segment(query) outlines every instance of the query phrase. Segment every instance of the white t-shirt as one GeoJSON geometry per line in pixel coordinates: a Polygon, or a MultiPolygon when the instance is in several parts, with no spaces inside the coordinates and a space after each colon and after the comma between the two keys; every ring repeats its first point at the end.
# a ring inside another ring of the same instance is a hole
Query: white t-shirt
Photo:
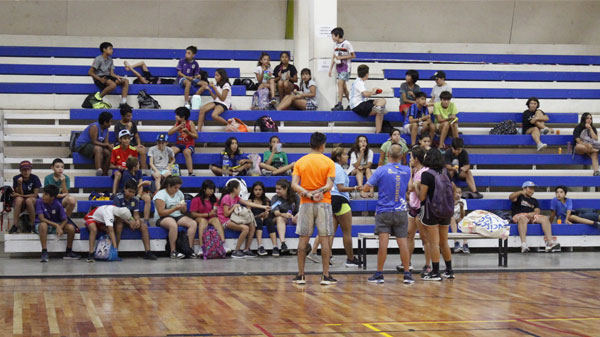
{"type": "Polygon", "coordinates": [[[220,95],[221,95],[222,91],[226,89],[228,89],[228,93],[224,101],[221,101],[217,96],[214,100],[215,103],[219,103],[224,104],[229,110],[231,107],[232,93],[232,89],[230,84],[229,83],[225,83],[222,88],[218,85],[215,85],[216,92],[220,95]]]}
{"type": "MultiPolygon", "coordinates": [[[[312,79],[310,80],[309,81],[308,86],[305,86],[305,82],[303,81],[301,81],[300,90],[305,94],[310,94],[310,87],[314,85],[316,89],[316,85],[315,83],[312,79]]],[[[314,106],[317,106],[317,93],[315,90],[315,96],[313,97],[306,97],[307,102],[312,102],[314,106]]]]}
{"type": "Polygon", "coordinates": [[[102,223],[106,225],[106,226],[113,227],[114,225],[114,209],[118,207],[111,205],[105,205],[97,208],[94,213],[92,217],[96,222],[102,223]]]}
{"type": "MultiPolygon", "coordinates": [[[[165,209],[169,209],[174,207],[181,203],[181,201],[185,201],[184,193],[179,190],[174,196],[170,196],[167,192],[165,188],[157,192],[152,200],[155,201],[158,199],[165,201],[165,209]]],[[[170,214],[171,217],[178,217],[184,215],[180,211],[176,211],[170,214]]],[[[154,219],[157,220],[160,218],[157,211],[155,213],[154,219]]]]}
{"type": "Polygon", "coordinates": [[[350,97],[350,106],[352,109],[359,105],[361,103],[367,100],[367,97],[362,96],[362,92],[366,91],[367,90],[365,84],[365,83],[361,78],[357,78],[353,83],[351,88],[350,97]]]}
{"type": "Polygon", "coordinates": [[[467,209],[467,202],[465,199],[461,198],[460,200],[459,198],[459,203],[456,203],[454,209],[454,213],[453,217],[458,221],[460,218],[460,205],[461,201],[463,204],[463,208],[466,213],[467,209]]]}
{"type": "MultiPolygon", "coordinates": [[[[263,78],[261,83],[267,83],[270,77],[271,78],[272,78],[272,74],[273,72],[272,67],[268,66],[270,67],[265,71],[267,71],[269,75],[268,76],[264,76],[263,74],[263,78]]],[[[254,73],[257,74],[264,73],[264,71],[262,67],[261,66],[257,66],[255,69],[254,73]]]]}
{"type": "Polygon", "coordinates": [[[174,152],[170,147],[166,146],[164,150],[161,151],[158,147],[158,144],[150,148],[148,152],[148,156],[153,158],[153,163],[155,167],[159,170],[166,170],[171,158],[174,158],[174,152]]]}
{"type": "MultiPolygon", "coordinates": [[[[359,154],[355,152],[352,152],[350,156],[350,164],[348,170],[347,168],[347,173],[350,174],[355,168],[355,166],[354,166],[357,162],[358,156],[359,154]]],[[[368,163],[371,162],[372,164],[374,155],[372,150],[368,148],[368,152],[366,156],[364,156],[360,165],[364,166],[368,163]]]]}
{"type": "MultiPolygon", "coordinates": [[[[340,56],[345,56],[349,55],[354,52],[353,48],[350,42],[345,40],[340,43],[336,43],[334,50],[335,55],[340,56]]],[[[338,73],[345,72],[351,72],[351,59],[345,59],[340,61],[340,63],[336,64],[336,69],[338,73]]]]}
{"type": "Polygon", "coordinates": [[[452,88],[446,83],[442,86],[438,86],[437,84],[433,87],[431,92],[431,96],[434,100],[434,103],[440,102],[441,100],[439,96],[444,91],[450,91],[448,92],[452,93],[452,88]]]}

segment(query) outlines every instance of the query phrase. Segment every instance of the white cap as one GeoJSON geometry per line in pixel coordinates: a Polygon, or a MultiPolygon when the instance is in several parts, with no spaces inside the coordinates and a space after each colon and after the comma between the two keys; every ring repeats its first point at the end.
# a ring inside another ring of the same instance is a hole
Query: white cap
{"type": "Polygon", "coordinates": [[[126,207],[116,207],[114,210],[113,214],[118,217],[125,220],[128,220],[133,217],[132,216],[130,210],[126,207]]]}

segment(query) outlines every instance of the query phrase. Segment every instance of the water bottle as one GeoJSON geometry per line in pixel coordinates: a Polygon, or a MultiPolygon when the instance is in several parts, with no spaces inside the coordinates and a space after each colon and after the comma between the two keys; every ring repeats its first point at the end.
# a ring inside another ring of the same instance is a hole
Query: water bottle
{"type": "Polygon", "coordinates": [[[567,143],[567,153],[572,153],[572,145],[570,141],[567,143]]]}
{"type": "Polygon", "coordinates": [[[228,155],[225,153],[224,155],[223,153],[222,168],[223,172],[222,175],[225,176],[229,176],[230,159],[228,155]]]}
{"type": "Polygon", "coordinates": [[[458,159],[454,159],[452,162],[452,165],[455,170],[458,170],[459,168],[459,161],[458,159]]]}

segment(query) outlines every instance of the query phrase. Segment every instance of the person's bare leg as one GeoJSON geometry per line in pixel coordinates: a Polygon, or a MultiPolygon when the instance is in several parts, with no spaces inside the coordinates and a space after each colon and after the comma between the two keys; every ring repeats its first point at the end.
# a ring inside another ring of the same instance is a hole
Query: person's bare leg
{"type": "Polygon", "coordinates": [[[410,123],[409,127],[410,127],[411,142],[411,146],[412,146],[416,145],[416,141],[418,134],[418,123],[414,122],[416,123],[410,123]]]}
{"type": "Polygon", "coordinates": [[[526,238],[528,223],[528,219],[525,217],[521,217],[518,222],[518,226],[519,236],[522,244],[525,243],[526,243],[526,238]]]}
{"type": "Polygon", "coordinates": [[[532,127],[525,132],[528,134],[530,134],[536,145],[539,145],[541,143],[540,136],[540,132],[538,128],[536,127],[532,127]]]}
{"type": "Polygon", "coordinates": [[[186,166],[189,175],[192,175],[193,173],[193,167],[192,150],[191,152],[190,148],[185,148],[183,151],[184,159],[185,157],[186,166]]]}
{"type": "Polygon", "coordinates": [[[409,255],[409,261],[410,263],[411,259],[414,249],[414,244],[415,246],[414,240],[416,233],[417,230],[416,219],[411,217],[408,217],[408,221],[407,242],[407,247],[409,255]]]}
{"type": "Polygon", "coordinates": [[[594,221],[584,218],[575,215],[571,215],[568,220],[575,224],[579,223],[582,224],[593,225],[594,223],[594,221]]]}
{"type": "Polygon", "coordinates": [[[248,227],[249,227],[249,231],[247,236],[246,237],[245,248],[246,250],[250,250],[251,248],[251,244],[255,234],[256,226],[253,225],[255,224],[249,224],[248,227]]]}
{"type": "Polygon", "coordinates": [[[538,221],[541,226],[545,236],[548,244],[553,241],[551,225],[549,221],[549,218],[545,216],[538,216],[538,221]]]}
{"type": "MultiPolygon", "coordinates": [[[[352,212],[351,211],[339,216],[333,216],[338,220],[339,224],[342,229],[343,237],[343,244],[346,255],[348,260],[352,261],[354,258],[353,252],[352,231],[352,212]]],[[[333,239],[333,235],[331,238],[333,239]]]]}
{"type": "MultiPolygon", "coordinates": [[[[322,259],[323,275],[328,276],[329,276],[329,262],[331,257],[331,253],[330,236],[322,236],[321,239],[321,253],[322,259]]],[[[300,249],[298,249],[298,255],[300,255],[300,249]]],[[[305,249],[303,253],[304,255],[306,254],[305,249]]]]}
{"type": "MultiPolygon", "coordinates": [[[[298,247],[297,251],[298,273],[300,275],[304,275],[305,264],[306,260],[306,250],[310,237],[308,236],[300,236],[299,239],[298,247]]],[[[327,263],[322,263],[327,265],[328,268],[329,264],[329,260],[327,260],[327,263]]],[[[322,255],[324,254],[328,254],[330,253],[325,253],[322,248],[322,255]]],[[[325,259],[322,260],[325,261],[325,259]]]]}
{"type": "Polygon", "coordinates": [[[42,249],[44,250],[47,249],[47,239],[48,227],[47,223],[43,222],[40,222],[38,226],[39,237],[42,249]]]}
{"type": "Polygon", "coordinates": [[[103,148],[101,157],[102,159],[102,167],[103,173],[104,175],[108,175],[108,171],[110,166],[111,150],[107,149],[108,148],[103,148]]]}
{"type": "Polygon", "coordinates": [[[461,172],[459,175],[459,178],[464,179],[467,184],[470,191],[474,193],[477,191],[473,175],[470,169],[465,172],[461,172]]]}
{"type": "Polygon", "coordinates": [[[457,138],[459,137],[458,122],[454,122],[456,123],[451,124],[451,130],[452,136],[453,138],[457,138]]]}
{"type": "Polygon", "coordinates": [[[220,116],[224,111],[223,107],[220,105],[215,104],[215,106],[211,115],[214,121],[216,121],[224,125],[226,125],[228,124],[226,120],[222,117],[220,116]]]}
{"type": "Polygon", "coordinates": [[[408,247],[407,238],[397,238],[396,240],[399,247],[399,251],[402,264],[404,268],[404,273],[410,272],[410,256],[408,247]]]}
{"type": "Polygon", "coordinates": [[[430,266],[431,264],[431,255],[430,251],[431,249],[427,235],[427,231],[425,230],[425,226],[423,225],[419,219],[415,218],[415,221],[419,232],[423,247],[425,257],[426,265],[430,266]]]}
{"type": "Polygon", "coordinates": [[[184,86],[184,97],[185,103],[187,103],[189,102],[189,98],[191,86],[192,82],[190,80],[186,79],[184,81],[185,88],[184,86]]]}
{"type": "Polygon", "coordinates": [[[275,175],[280,175],[285,173],[289,170],[292,170],[294,166],[294,163],[289,163],[291,164],[286,165],[272,171],[272,174],[275,175]]]}
{"type": "Polygon", "coordinates": [[[200,132],[204,124],[205,120],[205,116],[207,112],[214,109],[215,105],[216,104],[212,102],[204,105],[200,108],[199,112],[199,116],[198,120],[197,127],[198,132],[200,132]]]}
{"type": "Polygon", "coordinates": [[[449,129],[449,122],[444,122],[440,124],[440,135],[439,148],[443,148],[445,144],[445,142],[449,129]]]}
{"type": "Polygon", "coordinates": [[[116,87],[117,86],[115,82],[111,80],[106,80],[105,87],[102,91],[101,90],[100,96],[103,97],[112,92],[116,87]]]}
{"type": "Polygon", "coordinates": [[[377,259],[377,271],[383,271],[383,269],[387,256],[387,251],[389,239],[389,233],[379,233],[378,235],[379,241],[379,245],[377,259]]]}
{"type": "Polygon", "coordinates": [[[427,236],[429,240],[430,248],[431,261],[434,263],[439,263],[440,251],[440,246],[439,229],[437,225],[431,226],[424,225],[425,231],[427,232],[427,236]]]}
{"type": "Polygon", "coordinates": [[[441,226],[440,224],[439,229],[439,244],[441,253],[444,259],[444,261],[451,261],[451,251],[448,242],[448,226],[441,226]]]}
{"type": "Polygon", "coordinates": [[[21,211],[23,208],[23,204],[25,200],[24,198],[19,196],[20,197],[15,197],[14,201],[13,218],[13,224],[14,226],[18,226],[19,222],[19,218],[21,211]]]}
{"type": "Polygon", "coordinates": [[[127,98],[128,94],[129,87],[129,83],[128,79],[124,78],[123,78],[120,83],[120,85],[122,88],[122,95],[121,93],[122,98],[127,98]]]}
{"type": "Polygon", "coordinates": [[[117,193],[119,184],[121,177],[122,174],[121,173],[119,170],[115,170],[113,174],[114,175],[113,182],[112,193],[113,195],[117,193]]]}
{"type": "Polygon", "coordinates": [[[291,95],[289,95],[284,98],[280,100],[282,101],[278,104],[276,109],[279,110],[279,111],[288,109],[291,106],[294,99],[295,98],[291,95]]]}

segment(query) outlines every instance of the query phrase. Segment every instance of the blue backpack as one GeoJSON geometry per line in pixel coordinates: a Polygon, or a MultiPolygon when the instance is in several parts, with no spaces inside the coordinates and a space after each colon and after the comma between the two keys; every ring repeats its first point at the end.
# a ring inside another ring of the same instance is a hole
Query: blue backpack
{"type": "Polygon", "coordinates": [[[454,213],[454,191],[452,183],[448,177],[446,169],[443,169],[441,174],[431,169],[427,171],[434,176],[435,185],[433,197],[430,199],[426,197],[426,208],[434,218],[445,219],[452,217],[454,213]]]}

